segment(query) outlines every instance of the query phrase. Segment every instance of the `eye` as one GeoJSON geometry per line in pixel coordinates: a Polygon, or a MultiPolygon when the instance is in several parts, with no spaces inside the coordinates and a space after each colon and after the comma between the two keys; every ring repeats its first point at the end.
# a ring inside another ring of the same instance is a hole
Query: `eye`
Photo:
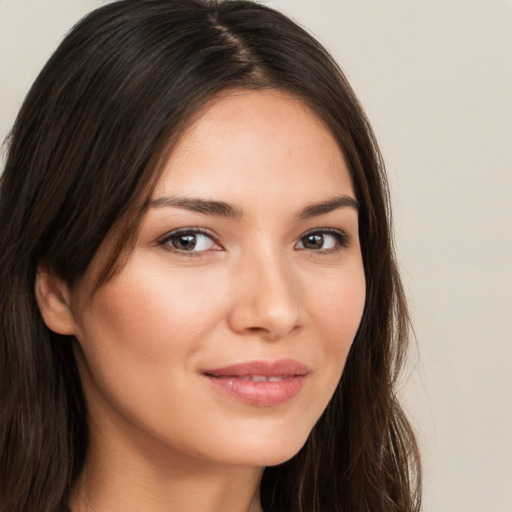
{"type": "Polygon", "coordinates": [[[296,244],[296,248],[300,249],[304,249],[322,252],[334,252],[337,250],[348,246],[349,239],[345,233],[337,230],[318,230],[309,232],[302,236],[296,244]]]}
{"type": "Polygon", "coordinates": [[[167,250],[185,253],[199,253],[211,250],[218,250],[220,247],[209,234],[201,230],[188,228],[174,231],[165,236],[163,239],[159,240],[158,244],[167,250]]]}

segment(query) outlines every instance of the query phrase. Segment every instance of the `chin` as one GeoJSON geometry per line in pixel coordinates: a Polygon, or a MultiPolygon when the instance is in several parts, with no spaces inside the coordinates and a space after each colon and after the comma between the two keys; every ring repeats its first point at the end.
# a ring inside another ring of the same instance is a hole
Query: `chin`
{"type": "Polygon", "coordinates": [[[284,432],[278,433],[268,436],[256,435],[252,435],[244,439],[244,436],[237,436],[234,432],[230,443],[222,452],[221,457],[226,463],[239,466],[257,466],[262,467],[279,465],[293,458],[301,449],[307,441],[310,431],[302,432],[294,431],[289,429],[284,432]],[[235,443],[232,441],[238,437],[235,443]]]}

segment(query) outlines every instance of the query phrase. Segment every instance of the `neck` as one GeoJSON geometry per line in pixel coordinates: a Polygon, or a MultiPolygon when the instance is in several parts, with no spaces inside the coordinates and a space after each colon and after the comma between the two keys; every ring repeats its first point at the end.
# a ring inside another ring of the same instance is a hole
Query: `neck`
{"type": "Polygon", "coordinates": [[[226,512],[262,512],[259,496],[259,485],[263,471],[262,467],[245,467],[219,464],[198,458],[125,431],[120,435],[119,429],[113,436],[108,426],[102,425],[101,429],[94,428],[93,419],[87,457],[83,472],[71,495],[70,506],[72,512],[155,512],[226,512]]]}
{"type": "Polygon", "coordinates": [[[75,487],[70,504],[72,512],[134,512],[142,510],[146,512],[191,512],[195,511],[210,512],[261,512],[259,497],[259,485],[262,472],[261,468],[225,467],[204,467],[204,463],[194,469],[190,463],[184,468],[156,467],[153,463],[152,467],[142,461],[102,461],[91,456],[88,460],[81,478],[75,487]]]}

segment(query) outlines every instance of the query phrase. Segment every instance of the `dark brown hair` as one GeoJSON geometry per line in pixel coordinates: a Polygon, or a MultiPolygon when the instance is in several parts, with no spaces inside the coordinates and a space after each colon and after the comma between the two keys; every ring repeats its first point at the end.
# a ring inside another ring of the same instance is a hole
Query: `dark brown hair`
{"type": "Polygon", "coordinates": [[[101,279],[109,279],[133,241],[152,187],[158,181],[161,159],[172,150],[172,142],[193,113],[223,88],[277,88],[293,93],[314,108],[337,139],[349,166],[358,202],[360,235],[367,287],[363,318],[336,392],[301,451],[287,463],[265,469],[261,486],[262,506],[266,512],[411,512],[420,510],[420,465],[414,436],[397,402],[394,388],[407,346],[408,320],[404,297],[393,256],[387,188],[381,157],[370,126],[347,80],[324,48],[306,32],[282,14],[251,1],[165,0],[127,0],[109,4],[87,15],[63,41],[32,86],[12,130],[6,167],[0,183],[0,505],[1,512],[58,511],[65,509],[71,488],[81,473],[87,448],[87,413],[70,338],[50,332],[43,322],[34,297],[34,282],[38,265],[46,265],[70,285],[80,280],[107,234],[113,233],[118,242],[101,279]]]}

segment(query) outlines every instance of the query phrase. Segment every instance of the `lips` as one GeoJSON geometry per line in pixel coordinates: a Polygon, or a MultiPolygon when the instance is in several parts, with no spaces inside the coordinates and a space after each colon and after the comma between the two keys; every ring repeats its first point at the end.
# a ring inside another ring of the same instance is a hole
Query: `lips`
{"type": "Polygon", "coordinates": [[[277,406],[295,397],[302,389],[310,371],[307,366],[292,359],[282,359],[273,362],[261,361],[252,361],[220,368],[206,370],[203,374],[212,386],[218,391],[229,397],[254,406],[265,407],[277,406]]]}

